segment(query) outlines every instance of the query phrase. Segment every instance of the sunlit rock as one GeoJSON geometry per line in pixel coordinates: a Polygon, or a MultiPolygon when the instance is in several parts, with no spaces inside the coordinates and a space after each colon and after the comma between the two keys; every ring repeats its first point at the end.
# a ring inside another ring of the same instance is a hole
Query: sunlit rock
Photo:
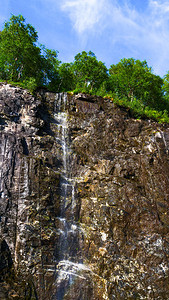
{"type": "Polygon", "coordinates": [[[161,125],[149,120],[135,120],[128,110],[116,106],[108,99],[80,94],[75,96],[64,94],[55,94],[41,90],[34,96],[23,90],[6,84],[0,84],[0,208],[0,234],[0,299],[81,300],[136,299],[169,299],[169,271],[168,262],[169,240],[169,184],[169,167],[168,163],[169,135],[168,125],[161,125]]]}

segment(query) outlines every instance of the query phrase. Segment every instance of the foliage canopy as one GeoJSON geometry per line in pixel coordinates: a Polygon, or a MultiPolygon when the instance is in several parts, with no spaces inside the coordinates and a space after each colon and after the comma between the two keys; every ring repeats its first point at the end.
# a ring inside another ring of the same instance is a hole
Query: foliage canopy
{"type": "Polygon", "coordinates": [[[158,108],[159,104],[158,103],[162,98],[162,90],[163,80],[158,76],[153,74],[151,68],[148,66],[146,61],[136,60],[132,58],[127,59],[123,58],[119,63],[115,65],[111,65],[109,70],[110,74],[109,82],[109,86],[111,90],[117,93],[118,97],[127,97],[131,102],[134,98],[140,100],[144,105],[148,105],[153,106],[158,108]]]}
{"type": "Polygon", "coordinates": [[[83,89],[88,91],[92,90],[97,91],[103,82],[108,79],[108,71],[105,65],[100,61],[98,61],[94,53],[90,51],[87,53],[86,51],[82,51],[82,52],[77,54],[75,57],[74,63],[72,67],[74,72],[76,85],[78,88],[83,89]]]}
{"type": "Polygon", "coordinates": [[[1,77],[2,77],[8,80],[9,79],[16,81],[27,78],[36,76],[37,78],[39,75],[39,63],[41,59],[40,53],[40,49],[36,45],[38,37],[37,33],[33,27],[29,24],[25,24],[25,19],[20,15],[18,16],[12,16],[9,22],[5,23],[4,28],[0,35],[0,67],[1,77]]]}
{"type": "Polygon", "coordinates": [[[57,68],[59,64],[57,57],[57,51],[47,49],[43,46],[37,47],[38,35],[36,31],[31,24],[26,24],[24,17],[22,15],[14,16],[13,14],[9,21],[5,23],[4,28],[0,34],[0,77],[5,80],[9,80],[23,82],[30,82],[30,80],[36,82],[36,85],[47,85],[52,82],[54,77],[56,79],[57,68]]]}
{"type": "Polygon", "coordinates": [[[16,16],[12,15],[9,21],[4,24],[4,28],[0,33],[0,77],[2,81],[12,81],[32,91],[39,87],[46,87],[49,91],[60,92],[70,91],[90,93],[111,98],[114,102],[124,106],[129,107],[139,116],[148,116],[163,121],[169,120],[168,114],[169,110],[169,72],[163,79],[159,76],[153,74],[152,70],[148,65],[146,61],[135,60],[134,58],[125,58],[116,64],[111,64],[109,71],[103,62],[99,61],[93,52],[89,52],[83,51],[75,56],[74,61],[70,63],[61,63],[58,59],[58,51],[49,49],[42,45],[38,44],[38,34],[32,25],[26,23],[24,17],[21,15],[16,16]]]}

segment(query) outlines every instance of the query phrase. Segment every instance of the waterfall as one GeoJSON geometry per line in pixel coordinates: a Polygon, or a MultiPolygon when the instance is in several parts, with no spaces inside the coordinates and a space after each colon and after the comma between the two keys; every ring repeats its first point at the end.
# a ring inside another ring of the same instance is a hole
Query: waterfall
{"type": "Polygon", "coordinates": [[[56,140],[60,149],[60,157],[61,163],[60,172],[61,176],[60,183],[60,216],[58,216],[58,220],[59,226],[58,231],[59,237],[57,255],[56,282],[57,291],[56,294],[56,299],[59,300],[63,299],[66,291],[71,285],[74,281],[75,278],[80,277],[85,279],[86,278],[78,274],[78,270],[86,269],[86,267],[81,263],[81,259],[78,255],[79,248],[78,241],[79,231],[75,215],[74,215],[77,206],[75,192],[75,179],[71,177],[70,166],[71,149],[69,139],[67,107],[67,93],[61,93],[56,95],[56,99],[54,107],[55,114],[55,118],[57,129],[56,140]]]}

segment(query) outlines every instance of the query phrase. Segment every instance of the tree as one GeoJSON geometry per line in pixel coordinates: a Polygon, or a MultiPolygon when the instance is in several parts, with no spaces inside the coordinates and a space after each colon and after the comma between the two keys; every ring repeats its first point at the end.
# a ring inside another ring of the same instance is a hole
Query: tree
{"type": "Polygon", "coordinates": [[[49,49],[42,45],[41,44],[42,63],[42,67],[41,65],[43,76],[43,83],[49,90],[54,91],[58,91],[59,83],[59,68],[60,62],[57,57],[58,55],[58,51],[49,49]]]}
{"type": "Polygon", "coordinates": [[[164,97],[164,101],[165,111],[166,109],[169,113],[169,71],[164,77],[163,84],[163,88],[162,86],[164,97]]]}
{"type": "Polygon", "coordinates": [[[108,77],[108,71],[105,65],[100,61],[98,61],[94,53],[90,51],[88,53],[84,51],[81,52],[83,53],[78,53],[75,57],[74,63],[73,64],[73,68],[76,79],[76,87],[83,89],[96,91],[101,85],[108,77]]]}
{"type": "Polygon", "coordinates": [[[0,77],[3,79],[17,81],[22,81],[28,78],[32,77],[36,78],[36,81],[40,81],[42,73],[40,68],[41,66],[41,52],[40,48],[36,46],[36,44],[38,37],[37,33],[33,27],[29,24],[26,24],[24,19],[22,15],[15,16],[13,14],[9,22],[5,22],[4,28],[0,34],[0,77]]]}
{"type": "Polygon", "coordinates": [[[164,95],[167,100],[169,100],[169,71],[164,77],[164,82],[163,87],[164,95]]]}
{"type": "Polygon", "coordinates": [[[127,97],[131,102],[134,98],[141,101],[145,105],[149,105],[157,108],[161,106],[160,101],[162,101],[162,88],[163,80],[158,76],[153,74],[151,68],[148,66],[146,61],[136,60],[132,58],[127,59],[123,58],[119,63],[115,65],[111,65],[109,71],[110,75],[109,82],[109,88],[119,96],[117,97],[127,97]]]}
{"type": "Polygon", "coordinates": [[[63,92],[64,91],[69,91],[74,90],[76,86],[75,75],[73,69],[73,63],[62,63],[59,68],[59,76],[60,78],[59,91],[63,92]]]}

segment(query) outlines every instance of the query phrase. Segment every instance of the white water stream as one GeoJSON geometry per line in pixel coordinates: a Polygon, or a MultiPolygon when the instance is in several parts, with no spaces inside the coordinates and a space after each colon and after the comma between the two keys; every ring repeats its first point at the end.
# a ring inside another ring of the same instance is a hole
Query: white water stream
{"type": "Polygon", "coordinates": [[[56,95],[55,110],[55,119],[57,126],[57,133],[56,140],[60,148],[61,172],[60,189],[60,216],[58,217],[59,225],[58,232],[60,237],[59,240],[59,246],[57,262],[56,277],[57,294],[56,297],[57,300],[62,300],[64,296],[65,288],[66,287],[70,286],[77,277],[85,280],[86,279],[83,275],[77,274],[83,270],[89,270],[81,263],[77,255],[78,243],[78,236],[79,232],[74,213],[76,209],[75,188],[75,182],[74,178],[71,178],[70,171],[70,166],[71,148],[69,142],[68,124],[67,120],[68,116],[66,111],[67,101],[67,94],[61,93],[56,95]]]}

